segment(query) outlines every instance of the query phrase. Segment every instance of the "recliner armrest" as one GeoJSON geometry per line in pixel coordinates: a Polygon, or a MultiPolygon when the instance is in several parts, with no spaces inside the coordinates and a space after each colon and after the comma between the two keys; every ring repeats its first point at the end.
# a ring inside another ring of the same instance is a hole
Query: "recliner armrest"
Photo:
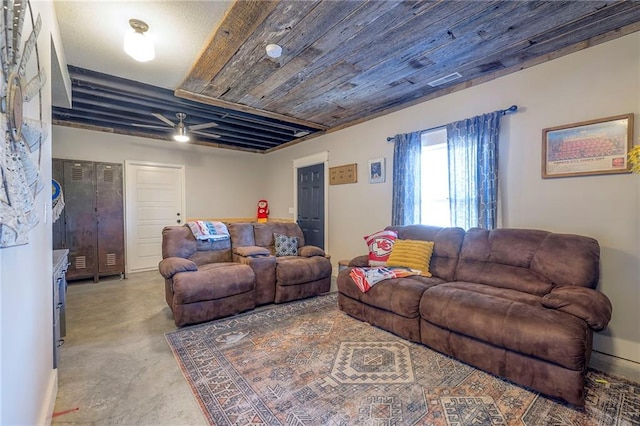
{"type": "Polygon", "coordinates": [[[563,286],[552,289],[551,292],[542,297],[541,302],[543,306],[561,311],[575,316],[584,320],[594,331],[601,331],[606,327],[611,318],[612,310],[612,306],[610,301],[607,296],[600,292],[589,288],[570,286],[563,286]]]}
{"type": "Polygon", "coordinates": [[[241,247],[233,247],[233,254],[245,257],[261,257],[270,256],[271,252],[267,248],[259,246],[245,246],[241,247]]]}
{"type": "Polygon", "coordinates": [[[169,257],[162,260],[159,264],[159,271],[162,276],[167,279],[171,279],[176,273],[182,272],[193,271],[197,271],[198,269],[197,265],[192,261],[188,259],[176,257],[169,257]]]}
{"type": "Polygon", "coordinates": [[[351,267],[368,267],[369,265],[369,260],[368,255],[362,255],[354,258],[349,262],[348,266],[351,267]]]}
{"type": "Polygon", "coordinates": [[[326,254],[324,250],[319,247],[311,245],[307,245],[300,247],[298,250],[298,255],[302,257],[325,256],[326,254]]]}

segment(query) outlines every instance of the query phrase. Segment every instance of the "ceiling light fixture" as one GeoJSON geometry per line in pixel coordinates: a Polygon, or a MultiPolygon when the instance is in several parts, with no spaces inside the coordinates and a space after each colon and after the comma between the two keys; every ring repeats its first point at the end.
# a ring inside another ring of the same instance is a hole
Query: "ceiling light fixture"
{"type": "Polygon", "coordinates": [[[186,118],[186,114],[182,113],[177,113],[176,115],[179,121],[175,128],[175,132],[173,135],[173,139],[178,142],[189,142],[190,138],[187,133],[187,129],[183,122],[184,118],[186,118]]]}
{"type": "Polygon", "coordinates": [[[282,47],[276,44],[268,44],[266,47],[266,53],[269,57],[273,58],[277,58],[281,56],[282,52],[282,47]]]}
{"type": "Polygon", "coordinates": [[[294,137],[302,137],[310,134],[311,132],[304,130],[299,130],[294,133],[294,137]]]}
{"type": "Polygon", "coordinates": [[[130,19],[129,21],[132,31],[126,32],[124,40],[124,49],[127,54],[139,62],[146,62],[155,58],[155,51],[153,41],[144,34],[150,27],[144,22],[137,19],[130,19]]]}
{"type": "Polygon", "coordinates": [[[176,133],[173,135],[173,139],[178,142],[187,142],[191,139],[190,138],[187,134],[186,129],[183,124],[182,126],[178,126],[176,129],[176,133]]]}

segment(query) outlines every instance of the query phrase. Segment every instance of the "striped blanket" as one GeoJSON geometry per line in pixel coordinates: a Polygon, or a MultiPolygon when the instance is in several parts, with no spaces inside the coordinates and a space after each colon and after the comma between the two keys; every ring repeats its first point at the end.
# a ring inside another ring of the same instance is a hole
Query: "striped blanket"
{"type": "Polygon", "coordinates": [[[410,269],[402,268],[372,267],[367,268],[353,268],[349,274],[354,282],[363,293],[367,292],[375,285],[381,281],[388,279],[405,277],[413,275],[420,275],[410,269]]]}
{"type": "Polygon", "coordinates": [[[208,240],[217,241],[229,239],[230,237],[228,230],[225,224],[221,222],[197,221],[190,222],[186,222],[196,240],[208,240]]]}

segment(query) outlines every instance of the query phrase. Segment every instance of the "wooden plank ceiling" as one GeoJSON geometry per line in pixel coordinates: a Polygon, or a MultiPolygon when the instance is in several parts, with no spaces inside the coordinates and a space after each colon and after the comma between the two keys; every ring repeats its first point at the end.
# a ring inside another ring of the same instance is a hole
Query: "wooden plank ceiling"
{"type": "MultiPolygon", "coordinates": [[[[161,110],[170,117],[182,107],[199,122],[220,120],[220,114],[244,114],[254,120],[268,120],[278,126],[288,126],[288,139],[275,137],[266,124],[256,122],[255,139],[241,145],[230,127],[229,134],[206,143],[266,152],[337,129],[539,63],[636,31],[640,30],[640,2],[626,1],[339,1],[332,0],[302,1],[293,0],[272,1],[244,0],[234,4],[184,81],[173,94],[183,103],[161,110]],[[265,55],[265,45],[277,42],[283,49],[282,57],[274,59],[265,55]],[[461,77],[440,85],[433,82],[458,72],[461,77]],[[311,132],[299,140],[292,135],[300,131],[311,132]],[[217,112],[206,114],[210,107],[217,112]]],[[[217,134],[226,129],[221,125],[205,131],[217,134]]],[[[159,124],[148,113],[144,123],[159,124]]],[[[81,70],[74,70],[73,77],[82,74],[81,70]]],[[[74,105],[77,100],[74,79],[74,105]]],[[[133,109],[141,110],[139,102],[133,109]]]]}

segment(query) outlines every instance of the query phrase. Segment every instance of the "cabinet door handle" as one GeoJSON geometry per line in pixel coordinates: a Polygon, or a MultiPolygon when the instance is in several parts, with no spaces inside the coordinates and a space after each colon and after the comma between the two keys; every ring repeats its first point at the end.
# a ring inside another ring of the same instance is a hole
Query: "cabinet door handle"
{"type": "Polygon", "coordinates": [[[176,221],[179,225],[181,222],[181,220],[179,219],[176,221]]]}
{"type": "Polygon", "coordinates": [[[60,339],[57,344],[57,347],[61,347],[64,343],[64,339],[60,339]]]}

